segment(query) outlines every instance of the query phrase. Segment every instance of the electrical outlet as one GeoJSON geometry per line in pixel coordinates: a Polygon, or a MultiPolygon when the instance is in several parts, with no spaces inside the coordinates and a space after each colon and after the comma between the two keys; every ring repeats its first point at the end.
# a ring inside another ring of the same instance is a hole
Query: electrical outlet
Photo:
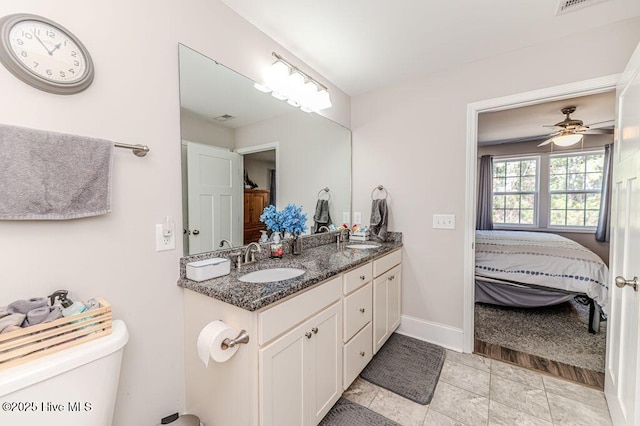
{"type": "Polygon", "coordinates": [[[156,238],[156,251],[166,251],[175,249],[175,229],[167,229],[167,225],[160,224],[156,224],[155,234],[156,238]]]}
{"type": "Polygon", "coordinates": [[[435,229],[455,229],[455,214],[433,214],[433,223],[432,227],[435,229]]]}
{"type": "Polygon", "coordinates": [[[362,216],[361,212],[354,212],[353,216],[353,220],[354,224],[362,225],[362,216]]]}
{"type": "Polygon", "coordinates": [[[351,218],[350,217],[350,212],[343,212],[343,218],[342,222],[348,225],[350,225],[351,218]]]}

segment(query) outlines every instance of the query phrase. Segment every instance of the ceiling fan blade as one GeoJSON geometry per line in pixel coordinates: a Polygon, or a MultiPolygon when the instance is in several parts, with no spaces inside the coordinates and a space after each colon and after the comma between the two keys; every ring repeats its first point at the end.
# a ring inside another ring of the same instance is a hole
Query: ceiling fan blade
{"type": "Polygon", "coordinates": [[[546,140],[538,145],[536,146],[541,147],[547,145],[551,143],[553,139],[553,138],[553,137],[546,140]]]}
{"type": "Polygon", "coordinates": [[[612,126],[615,124],[615,120],[611,119],[613,120],[609,120],[598,122],[590,123],[587,127],[593,128],[598,127],[596,128],[603,127],[612,126]]]}
{"type": "Polygon", "coordinates": [[[612,134],[614,133],[614,129],[610,128],[600,128],[596,129],[590,129],[583,133],[588,134],[612,134]]]}

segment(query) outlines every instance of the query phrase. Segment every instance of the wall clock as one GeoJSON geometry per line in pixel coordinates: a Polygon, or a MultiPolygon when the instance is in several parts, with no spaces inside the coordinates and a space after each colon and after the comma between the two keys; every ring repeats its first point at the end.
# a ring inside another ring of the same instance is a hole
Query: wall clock
{"type": "Polygon", "coordinates": [[[12,14],[0,18],[0,61],[8,70],[25,83],[44,91],[57,94],[73,94],[84,90],[93,82],[94,72],[93,62],[87,50],[77,37],[60,25],[46,18],[30,14],[12,14]]]}

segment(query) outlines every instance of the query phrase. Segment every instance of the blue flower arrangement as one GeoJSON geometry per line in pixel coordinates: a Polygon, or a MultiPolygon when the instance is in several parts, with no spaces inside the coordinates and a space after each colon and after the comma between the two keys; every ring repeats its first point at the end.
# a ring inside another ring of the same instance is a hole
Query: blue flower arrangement
{"type": "Polygon", "coordinates": [[[295,236],[299,235],[307,230],[306,224],[307,218],[306,213],[302,213],[302,206],[297,206],[294,204],[289,204],[281,211],[277,211],[274,205],[267,206],[260,217],[260,220],[266,225],[268,229],[274,232],[288,232],[295,236]]]}

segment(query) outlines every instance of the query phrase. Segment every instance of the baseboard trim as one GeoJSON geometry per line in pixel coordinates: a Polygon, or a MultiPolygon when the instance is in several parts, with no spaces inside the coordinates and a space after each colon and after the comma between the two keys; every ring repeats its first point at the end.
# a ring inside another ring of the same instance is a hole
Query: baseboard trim
{"type": "Polygon", "coordinates": [[[463,331],[462,329],[413,317],[406,315],[402,315],[401,323],[396,332],[400,334],[442,346],[455,351],[462,352],[464,344],[463,331]]]}

